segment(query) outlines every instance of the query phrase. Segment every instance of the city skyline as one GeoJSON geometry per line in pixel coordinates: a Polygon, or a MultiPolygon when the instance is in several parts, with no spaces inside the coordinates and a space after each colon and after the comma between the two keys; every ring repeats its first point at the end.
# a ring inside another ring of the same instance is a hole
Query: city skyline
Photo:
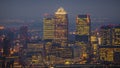
{"type": "Polygon", "coordinates": [[[6,1],[0,0],[0,54],[0,68],[33,68],[39,67],[40,68],[59,68],[64,67],[71,68],[75,67],[94,68],[98,67],[107,68],[116,68],[120,67],[120,18],[120,13],[119,15],[120,10],[119,5],[119,1],[105,0],[99,0],[94,1],[86,0],[36,0],[16,0],[6,1]]]}
{"type": "Polygon", "coordinates": [[[100,26],[100,25],[109,24],[119,24],[120,20],[119,21],[120,16],[119,11],[120,13],[120,8],[118,7],[120,2],[120,1],[106,0],[99,0],[101,1],[96,0],[96,1],[83,0],[77,1],[79,0],[73,0],[75,1],[71,0],[67,1],[63,0],[50,0],[52,1],[44,0],[37,0],[35,1],[31,0],[27,1],[29,0],[23,1],[25,0],[18,1],[14,0],[10,1],[7,1],[1,0],[0,5],[0,25],[11,26],[9,25],[11,22],[11,25],[18,24],[28,24],[30,23],[35,24],[36,22],[38,23],[42,23],[43,21],[44,14],[49,13],[47,14],[52,14],[58,9],[56,8],[62,7],[68,12],[68,16],[70,24],[72,24],[69,26],[73,26],[71,25],[75,24],[75,19],[78,14],[89,14],[91,18],[91,21],[92,29],[94,29],[100,26]]]}

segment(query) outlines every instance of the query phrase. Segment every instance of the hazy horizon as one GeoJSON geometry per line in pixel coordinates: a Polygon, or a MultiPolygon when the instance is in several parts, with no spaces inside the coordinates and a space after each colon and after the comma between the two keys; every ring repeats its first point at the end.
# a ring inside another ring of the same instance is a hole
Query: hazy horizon
{"type": "MultiPolygon", "coordinates": [[[[54,14],[60,6],[61,7],[62,7],[67,11],[70,25],[69,26],[75,25],[75,19],[78,14],[89,14],[91,19],[91,27],[93,31],[95,28],[99,28],[99,26],[107,24],[119,24],[120,22],[120,10],[119,5],[120,7],[120,1],[116,0],[115,1],[111,0],[97,0],[93,1],[87,0],[55,0],[33,0],[35,1],[31,0],[0,0],[0,25],[2,25],[8,27],[19,25],[28,25],[28,26],[32,24],[33,25],[37,25],[42,24],[42,21],[44,17],[45,12],[46,13],[54,15],[54,14]]],[[[32,26],[34,27],[36,26],[32,26]]],[[[71,27],[70,29],[72,29],[71,27]]]]}

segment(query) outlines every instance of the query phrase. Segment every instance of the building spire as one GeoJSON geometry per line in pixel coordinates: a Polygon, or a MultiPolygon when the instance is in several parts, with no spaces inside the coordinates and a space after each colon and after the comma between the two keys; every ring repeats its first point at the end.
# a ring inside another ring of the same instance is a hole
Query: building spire
{"type": "Polygon", "coordinates": [[[66,14],[68,13],[64,10],[65,9],[61,7],[54,13],[57,14],[66,14]]]}

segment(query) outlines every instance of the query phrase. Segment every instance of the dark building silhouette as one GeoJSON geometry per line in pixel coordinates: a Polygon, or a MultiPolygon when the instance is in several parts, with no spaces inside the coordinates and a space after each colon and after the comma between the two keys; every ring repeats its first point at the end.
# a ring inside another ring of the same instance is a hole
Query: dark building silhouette
{"type": "Polygon", "coordinates": [[[9,56],[10,54],[10,42],[9,38],[5,37],[3,41],[3,55],[5,56],[9,56]]]}
{"type": "Polygon", "coordinates": [[[19,37],[21,44],[22,42],[23,48],[27,48],[28,36],[28,27],[26,26],[21,26],[23,27],[20,27],[19,33],[19,37]]]}

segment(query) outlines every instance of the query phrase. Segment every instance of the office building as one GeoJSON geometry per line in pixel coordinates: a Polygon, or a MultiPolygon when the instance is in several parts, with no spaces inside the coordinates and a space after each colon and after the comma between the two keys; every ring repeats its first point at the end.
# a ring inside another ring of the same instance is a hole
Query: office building
{"type": "Polygon", "coordinates": [[[99,50],[100,60],[107,61],[115,63],[120,64],[119,61],[120,63],[120,58],[117,57],[120,56],[120,25],[107,25],[100,27],[100,31],[101,43],[100,41],[101,45],[99,45],[99,50]]]}
{"type": "Polygon", "coordinates": [[[90,16],[86,14],[87,15],[77,15],[76,20],[76,35],[75,36],[76,44],[81,47],[81,52],[80,53],[81,57],[86,57],[87,59],[89,53],[90,54],[91,53],[90,40],[90,22],[91,24],[90,20],[90,16]]]}
{"type": "Polygon", "coordinates": [[[120,45],[120,25],[116,25],[116,27],[115,25],[112,31],[113,31],[112,35],[113,34],[112,38],[113,36],[112,44],[115,45],[120,45]]]}
{"type": "Polygon", "coordinates": [[[87,43],[89,42],[90,30],[90,16],[88,15],[78,15],[76,18],[76,38],[75,36],[76,40],[77,41],[87,43]]]}
{"type": "Polygon", "coordinates": [[[42,21],[44,22],[43,29],[43,39],[46,40],[53,40],[54,38],[54,17],[52,16],[45,16],[44,20],[42,21]]]}
{"type": "Polygon", "coordinates": [[[104,25],[106,26],[102,26],[101,25],[100,30],[101,44],[102,45],[112,45],[113,46],[120,45],[120,25],[104,25]]]}
{"type": "Polygon", "coordinates": [[[112,45],[112,27],[114,27],[110,25],[104,26],[106,25],[100,27],[100,33],[101,41],[101,45],[112,45]]]}
{"type": "MultiPolygon", "coordinates": [[[[65,8],[60,7],[55,13],[55,40],[54,38],[55,43],[67,43],[68,39],[68,19],[67,12],[63,9],[65,8]]],[[[63,44],[63,46],[65,45],[67,44],[63,44]]]]}

